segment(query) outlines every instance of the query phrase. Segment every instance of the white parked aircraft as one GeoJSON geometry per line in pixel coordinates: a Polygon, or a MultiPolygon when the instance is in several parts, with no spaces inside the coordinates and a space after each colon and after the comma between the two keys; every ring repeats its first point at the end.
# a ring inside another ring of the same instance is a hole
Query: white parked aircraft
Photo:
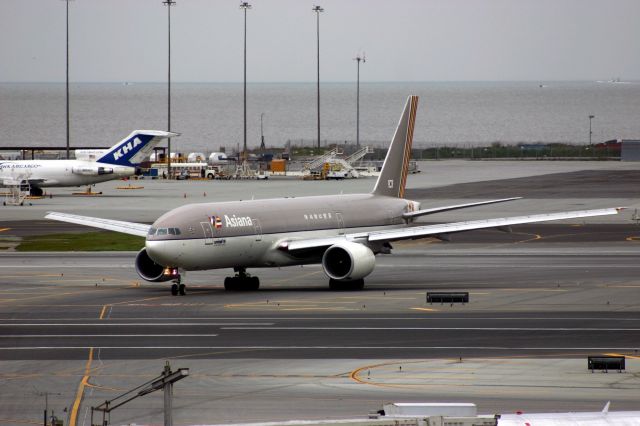
{"type": "Polygon", "coordinates": [[[598,412],[534,413],[525,414],[527,413],[509,414],[501,415],[498,421],[498,426],[604,426],[608,425],[623,426],[640,426],[640,411],[609,411],[610,403],[607,403],[602,411],[598,412]]]}
{"type": "Polygon", "coordinates": [[[418,98],[412,95],[407,102],[389,149],[380,175],[372,193],[193,204],[179,207],[164,214],[153,225],[87,217],[63,213],[49,213],[46,218],[146,237],[145,247],[138,253],[135,263],[138,274],[145,280],[154,282],[174,280],[172,294],[185,294],[184,275],[186,271],[233,268],[237,275],[225,279],[225,288],[229,290],[250,290],[259,288],[258,278],[247,275],[246,268],[273,267],[320,263],[333,289],[360,289],[375,266],[375,254],[390,253],[392,241],[443,235],[472,230],[546,221],[616,214],[616,208],[544,214],[432,225],[417,225],[413,223],[417,217],[446,211],[512,200],[516,198],[469,203],[421,210],[419,203],[404,198],[418,98]]]}
{"type": "Polygon", "coordinates": [[[93,161],[87,159],[81,160],[34,160],[0,161],[0,185],[5,186],[15,186],[19,185],[23,188],[29,188],[31,195],[39,196],[43,194],[42,188],[51,187],[66,187],[83,186],[134,175],[139,164],[150,155],[154,147],[163,139],[179,135],[171,132],[152,130],[136,130],[124,139],[105,151],[93,161]]]}

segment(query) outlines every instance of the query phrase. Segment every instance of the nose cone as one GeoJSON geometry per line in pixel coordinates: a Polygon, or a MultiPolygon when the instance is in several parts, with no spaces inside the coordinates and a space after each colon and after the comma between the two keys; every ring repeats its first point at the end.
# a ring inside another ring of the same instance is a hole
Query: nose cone
{"type": "Polygon", "coordinates": [[[171,241],[151,241],[147,240],[145,243],[146,251],[150,258],[155,262],[161,265],[168,266],[174,266],[174,256],[172,256],[172,251],[170,247],[168,247],[171,241]]]}

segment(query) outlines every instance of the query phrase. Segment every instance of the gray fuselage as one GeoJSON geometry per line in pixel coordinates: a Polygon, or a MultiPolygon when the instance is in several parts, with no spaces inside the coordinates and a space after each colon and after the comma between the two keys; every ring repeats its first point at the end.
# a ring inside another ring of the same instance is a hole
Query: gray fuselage
{"type": "MultiPolygon", "coordinates": [[[[344,234],[406,226],[406,220],[402,217],[403,213],[419,209],[418,203],[404,199],[368,194],[356,194],[211,203],[185,205],[163,215],[154,223],[146,240],[146,246],[149,256],[159,264],[189,270],[201,270],[234,267],[267,267],[314,263],[320,262],[321,253],[291,253],[286,250],[286,242],[301,239],[334,237],[344,234]]],[[[379,252],[375,247],[371,247],[374,252],[379,252]]]]}

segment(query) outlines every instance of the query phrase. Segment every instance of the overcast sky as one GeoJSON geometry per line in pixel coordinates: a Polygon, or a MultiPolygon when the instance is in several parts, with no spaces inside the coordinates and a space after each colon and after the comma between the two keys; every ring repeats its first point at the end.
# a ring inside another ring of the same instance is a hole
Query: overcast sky
{"type": "MultiPolygon", "coordinates": [[[[393,0],[254,0],[248,14],[248,82],[296,82],[316,81],[316,19],[312,6],[319,3],[326,11],[320,15],[321,75],[322,81],[353,81],[356,67],[352,59],[358,51],[365,51],[367,60],[361,69],[361,81],[599,80],[619,77],[625,80],[640,80],[640,0],[393,0]]],[[[71,82],[126,81],[167,81],[167,9],[160,0],[75,0],[70,3],[71,82]]],[[[237,0],[178,0],[172,10],[172,81],[235,82],[242,81],[243,16],[237,0]]],[[[0,81],[65,81],[65,2],[61,0],[1,0],[0,25],[0,81]]]]}

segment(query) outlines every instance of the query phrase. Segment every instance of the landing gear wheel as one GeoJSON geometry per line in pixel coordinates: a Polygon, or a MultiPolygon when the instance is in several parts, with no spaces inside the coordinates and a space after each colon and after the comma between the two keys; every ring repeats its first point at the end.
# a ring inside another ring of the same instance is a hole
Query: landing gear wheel
{"type": "Polygon", "coordinates": [[[330,290],[339,291],[358,291],[363,290],[364,286],[364,279],[360,279],[351,281],[342,281],[333,279],[329,279],[329,286],[330,290]]]}
{"type": "Polygon", "coordinates": [[[171,294],[174,296],[178,295],[179,288],[178,284],[173,283],[171,287],[171,294]]]}
{"type": "Polygon", "coordinates": [[[184,284],[179,284],[178,288],[178,292],[180,296],[185,296],[186,294],[186,285],[184,284]]]}
{"type": "Polygon", "coordinates": [[[356,291],[363,290],[364,288],[364,279],[358,279],[360,280],[356,280],[352,281],[351,285],[351,289],[356,291]]]}
{"type": "Polygon", "coordinates": [[[31,196],[34,196],[38,197],[42,196],[44,192],[43,189],[39,188],[40,187],[31,186],[29,190],[31,196]]]}
{"type": "Polygon", "coordinates": [[[256,291],[259,289],[260,282],[258,277],[249,277],[248,280],[247,290],[256,291]]]}
{"type": "Polygon", "coordinates": [[[226,291],[254,291],[258,290],[260,285],[259,278],[247,275],[244,270],[239,270],[237,275],[233,277],[226,277],[224,281],[224,287],[226,291]]]}

